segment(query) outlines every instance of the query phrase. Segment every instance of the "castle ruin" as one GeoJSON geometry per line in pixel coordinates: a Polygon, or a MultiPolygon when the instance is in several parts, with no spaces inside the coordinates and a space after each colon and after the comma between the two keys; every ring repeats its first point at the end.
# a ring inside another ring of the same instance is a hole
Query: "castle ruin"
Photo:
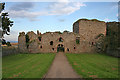
{"type": "Polygon", "coordinates": [[[27,34],[24,33],[26,32],[22,32],[19,34],[18,41],[18,45],[19,49],[21,52],[38,53],[55,53],[61,51],[67,53],[84,53],[82,52],[86,53],[95,52],[95,44],[97,40],[96,37],[97,36],[100,34],[102,34],[106,35],[106,23],[102,21],[99,21],[95,19],[90,20],[84,19],[80,19],[74,23],[73,26],[73,32],[69,32],[65,31],[63,33],[57,32],[47,32],[43,34],[41,34],[38,30],[36,35],[33,31],[27,33],[27,34]],[[26,41],[26,36],[27,35],[29,39],[27,43],[26,41]]]}

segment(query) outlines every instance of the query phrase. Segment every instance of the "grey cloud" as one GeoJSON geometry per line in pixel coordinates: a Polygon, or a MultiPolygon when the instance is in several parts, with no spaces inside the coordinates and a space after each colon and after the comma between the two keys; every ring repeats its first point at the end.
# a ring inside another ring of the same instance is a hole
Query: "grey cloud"
{"type": "Polygon", "coordinates": [[[5,35],[4,38],[5,36],[5,40],[10,41],[17,41],[18,39],[18,31],[15,31],[11,30],[10,35],[5,35]]]}
{"type": "Polygon", "coordinates": [[[15,18],[23,18],[21,19],[25,18],[29,19],[31,21],[39,21],[39,19],[36,19],[40,16],[49,14],[46,12],[32,12],[23,10],[19,11],[14,11],[10,10],[12,11],[8,11],[10,15],[10,17],[15,18]],[[21,16],[21,14],[22,14],[22,15],[21,16]]]}
{"type": "Polygon", "coordinates": [[[21,3],[17,3],[9,8],[9,10],[19,11],[22,10],[29,10],[34,7],[34,3],[30,2],[19,2],[21,3]]]}
{"type": "Polygon", "coordinates": [[[64,19],[59,19],[59,22],[64,22],[66,20],[64,19]]]}
{"type": "MultiPolygon", "coordinates": [[[[53,15],[68,15],[80,9],[80,7],[85,6],[86,6],[86,5],[80,2],[76,2],[78,3],[74,2],[75,3],[68,2],[57,2],[51,3],[48,5],[44,5],[50,7],[46,9],[45,9],[42,11],[33,11],[33,12],[29,10],[33,10],[35,8],[32,8],[36,5],[33,3],[29,2],[25,2],[23,3],[17,3],[9,8],[8,12],[10,16],[10,17],[15,18],[23,18],[21,19],[25,18],[29,19],[31,21],[37,21],[40,19],[36,19],[40,16],[53,15]]],[[[64,20],[59,20],[60,22],[64,22],[64,20]]]]}

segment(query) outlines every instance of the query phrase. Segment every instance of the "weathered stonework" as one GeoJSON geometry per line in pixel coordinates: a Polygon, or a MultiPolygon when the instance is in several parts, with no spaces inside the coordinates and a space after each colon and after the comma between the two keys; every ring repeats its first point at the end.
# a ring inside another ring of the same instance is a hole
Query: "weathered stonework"
{"type": "Polygon", "coordinates": [[[94,41],[95,43],[95,38],[98,34],[103,33],[105,35],[106,26],[105,22],[90,20],[88,21],[84,20],[80,20],[76,22],[73,25],[73,32],[63,32],[62,34],[58,32],[47,32],[43,34],[41,34],[38,30],[36,35],[33,31],[27,33],[27,36],[28,34],[30,41],[29,39],[29,44],[28,48],[26,47],[25,38],[25,34],[24,32],[20,33],[18,40],[19,42],[19,49],[23,51],[22,52],[27,49],[30,53],[41,53],[39,52],[45,53],[50,52],[54,53],[60,51],[61,51],[61,47],[63,52],[64,51],[66,53],[73,53],[90,52],[95,52],[95,47],[93,43],[94,41]],[[79,40],[78,41],[78,42],[75,41],[79,40]]]}
{"type": "Polygon", "coordinates": [[[79,21],[73,24],[73,32],[75,33],[79,33],[79,21]]]}
{"type": "Polygon", "coordinates": [[[18,48],[20,52],[27,52],[26,41],[25,37],[25,33],[23,32],[22,31],[19,35],[18,40],[18,48]]]}
{"type": "Polygon", "coordinates": [[[85,37],[84,37],[86,41],[93,41],[94,42],[96,36],[98,36],[99,34],[103,34],[106,35],[106,23],[102,21],[95,20],[93,19],[93,20],[81,19],[74,23],[73,27],[75,27],[73,28],[73,32],[75,32],[76,33],[76,31],[79,32],[79,34],[80,34],[85,37]],[[76,23],[78,24],[76,28],[76,23]],[[78,29],[78,26],[79,26],[79,29],[78,29]],[[75,28],[76,30],[74,30],[75,28]],[[78,23],[79,23],[79,24],[78,23]]]}

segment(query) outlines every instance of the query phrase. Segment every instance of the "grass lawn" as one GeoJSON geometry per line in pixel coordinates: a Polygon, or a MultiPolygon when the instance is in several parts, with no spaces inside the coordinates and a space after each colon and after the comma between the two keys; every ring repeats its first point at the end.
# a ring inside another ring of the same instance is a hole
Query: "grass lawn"
{"type": "Polygon", "coordinates": [[[109,56],[101,54],[66,54],[67,57],[69,62],[72,66],[75,71],[83,78],[118,78],[118,58],[116,58],[109,56]]]}
{"type": "Polygon", "coordinates": [[[2,67],[2,74],[3,78],[42,78],[45,74],[50,66],[55,56],[55,54],[51,53],[47,54],[21,54],[6,56],[2,58],[2,64],[3,62],[2,67]]]}

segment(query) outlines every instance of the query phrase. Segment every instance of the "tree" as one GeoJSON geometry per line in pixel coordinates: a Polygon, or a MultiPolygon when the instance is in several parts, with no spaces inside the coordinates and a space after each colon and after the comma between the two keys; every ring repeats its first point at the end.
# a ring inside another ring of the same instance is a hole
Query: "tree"
{"type": "Polygon", "coordinates": [[[6,40],[4,39],[2,39],[2,44],[5,45],[6,44],[6,40]]]}
{"type": "Polygon", "coordinates": [[[11,43],[9,42],[6,43],[7,46],[11,46],[11,43]]]}
{"type": "MultiPolygon", "coordinates": [[[[0,17],[2,21],[2,23],[1,22],[0,24],[2,24],[2,37],[3,39],[4,34],[11,35],[9,34],[10,30],[10,27],[14,26],[13,25],[13,21],[11,21],[9,17],[7,16],[9,16],[8,13],[9,12],[6,12],[2,13],[2,11],[3,11],[5,7],[5,3],[0,3],[0,12],[1,14],[0,17]]],[[[1,27],[1,26],[0,25],[0,27],[1,27]]]]}
{"type": "Polygon", "coordinates": [[[0,3],[0,13],[4,10],[5,6],[5,3],[0,3]]]}

